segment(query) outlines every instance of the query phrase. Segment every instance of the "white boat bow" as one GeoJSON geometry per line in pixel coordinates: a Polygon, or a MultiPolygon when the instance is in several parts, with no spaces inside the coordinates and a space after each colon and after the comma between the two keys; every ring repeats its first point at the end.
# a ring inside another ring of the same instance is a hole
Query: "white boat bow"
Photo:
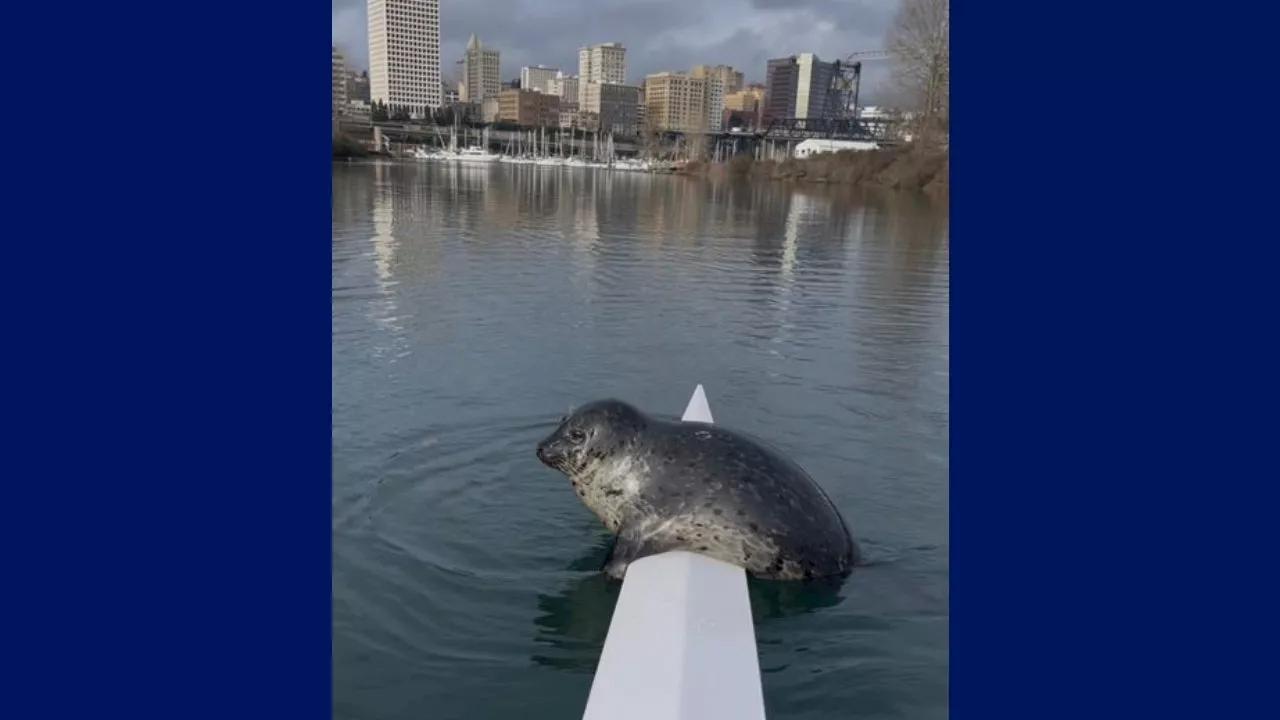
{"type": "MultiPolygon", "coordinates": [[[[583,720],[764,720],[765,715],[758,657],[745,571],[736,566],[690,552],[670,552],[638,560],[628,567],[587,703],[583,720]]],[[[714,422],[702,385],[698,385],[681,419],[687,422],[714,422]]]]}
{"type": "Polygon", "coordinates": [[[499,154],[491,152],[479,146],[470,146],[462,149],[453,155],[452,159],[461,163],[488,163],[497,162],[501,157],[499,154]]]}

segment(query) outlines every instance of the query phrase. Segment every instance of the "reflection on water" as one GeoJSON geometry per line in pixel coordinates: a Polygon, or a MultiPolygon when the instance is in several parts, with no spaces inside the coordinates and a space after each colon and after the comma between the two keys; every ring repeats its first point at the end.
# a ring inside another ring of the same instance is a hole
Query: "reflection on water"
{"type": "MultiPolygon", "coordinates": [[[[608,578],[600,570],[608,556],[613,540],[605,537],[566,569],[572,576],[557,592],[539,595],[535,640],[542,649],[531,658],[537,664],[570,671],[594,673],[623,583],[608,578]]],[[[748,587],[754,619],[757,623],[794,616],[837,605],[842,599],[842,581],[774,582],[749,578],[748,587]]]]}
{"type": "Polygon", "coordinates": [[[620,587],[599,574],[609,539],[557,474],[538,465],[532,449],[570,406],[611,394],[660,414],[679,413],[696,383],[706,383],[719,422],[763,437],[800,461],[837,502],[873,562],[839,587],[749,582],[770,718],[945,717],[947,689],[948,246],[946,215],[917,198],[630,174],[523,167],[380,164],[335,165],[333,191],[334,704],[337,718],[572,717],[581,713],[620,587]]]}
{"type": "Polygon", "coordinates": [[[567,571],[572,574],[558,592],[539,595],[535,641],[539,646],[532,658],[536,664],[552,668],[591,674],[595,670],[622,584],[611,580],[600,571],[609,553],[613,541],[606,539],[589,548],[588,552],[569,565],[567,571]]]}

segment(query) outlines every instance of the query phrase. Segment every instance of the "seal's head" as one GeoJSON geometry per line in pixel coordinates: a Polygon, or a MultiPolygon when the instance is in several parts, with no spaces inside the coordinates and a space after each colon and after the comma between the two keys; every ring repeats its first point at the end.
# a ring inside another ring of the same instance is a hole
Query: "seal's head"
{"type": "Polygon", "coordinates": [[[609,399],[592,402],[580,408],[563,418],[558,428],[538,445],[536,455],[541,462],[572,477],[586,473],[594,466],[626,449],[646,425],[646,418],[637,408],[618,400],[609,399]]]}

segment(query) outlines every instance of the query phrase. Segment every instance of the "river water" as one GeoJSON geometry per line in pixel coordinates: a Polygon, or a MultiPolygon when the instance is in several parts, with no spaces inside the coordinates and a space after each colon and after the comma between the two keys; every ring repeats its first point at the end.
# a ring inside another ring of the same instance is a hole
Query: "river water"
{"type": "Polygon", "coordinates": [[[945,718],[948,693],[949,238],[946,211],[916,197],[585,170],[371,163],[334,165],[332,227],[333,717],[352,720],[569,719],[581,716],[619,587],[599,575],[608,537],[561,476],[537,463],[533,447],[573,405],[611,395],[656,413],[679,415],[697,383],[704,383],[717,422],[761,436],[799,461],[836,501],[871,561],[833,595],[789,584],[750,582],[769,719],[945,718]]]}

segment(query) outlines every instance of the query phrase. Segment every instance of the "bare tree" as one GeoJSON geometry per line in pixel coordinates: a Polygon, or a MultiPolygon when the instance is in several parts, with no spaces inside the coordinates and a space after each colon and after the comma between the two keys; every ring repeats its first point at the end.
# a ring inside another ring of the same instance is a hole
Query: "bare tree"
{"type": "Polygon", "coordinates": [[[641,146],[641,156],[647,158],[657,158],[660,153],[661,147],[661,136],[660,131],[655,120],[647,114],[639,130],[639,138],[641,146]]]}
{"type": "Polygon", "coordinates": [[[708,129],[707,114],[704,107],[697,118],[687,125],[684,132],[686,159],[694,161],[704,161],[707,150],[707,138],[706,133],[708,129]]]}
{"type": "Polygon", "coordinates": [[[949,131],[949,0],[901,0],[887,47],[895,60],[894,83],[913,119],[908,124],[917,141],[928,146],[947,143],[949,131]]]}
{"type": "Polygon", "coordinates": [[[697,115],[691,118],[686,117],[682,133],[685,139],[685,145],[686,159],[694,161],[702,161],[706,159],[708,143],[706,134],[709,128],[709,118],[711,94],[711,80],[707,78],[698,78],[695,87],[700,87],[700,98],[693,106],[697,115]]]}

